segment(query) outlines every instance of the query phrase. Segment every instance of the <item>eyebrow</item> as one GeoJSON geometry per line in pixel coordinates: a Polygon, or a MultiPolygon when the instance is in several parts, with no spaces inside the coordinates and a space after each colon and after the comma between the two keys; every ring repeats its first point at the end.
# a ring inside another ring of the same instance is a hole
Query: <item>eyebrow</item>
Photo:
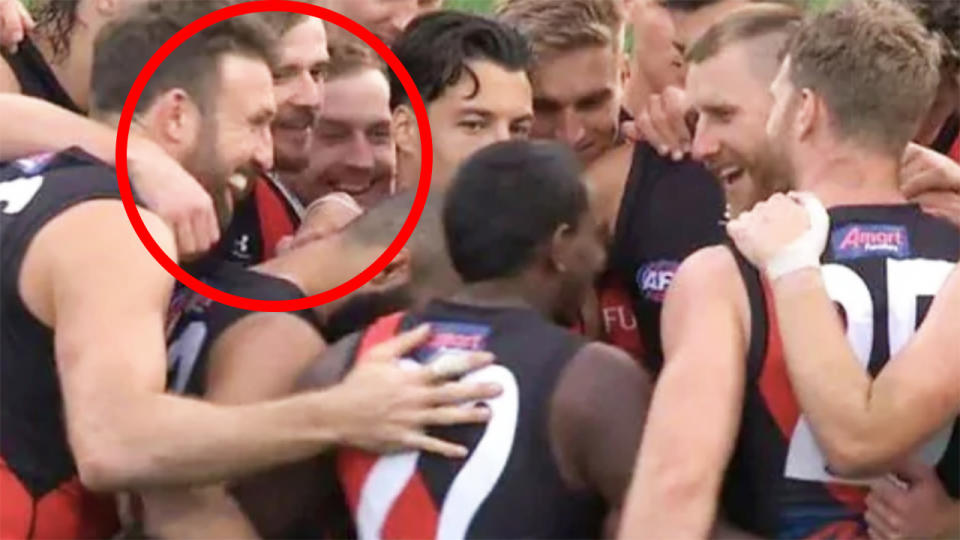
{"type": "Polygon", "coordinates": [[[591,92],[581,97],[578,97],[575,101],[575,103],[580,104],[584,102],[597,101],[609,98],[613,95],[613,91],[609,88],[603,88],[591,92]]]}
{"type": "Polygon", "coordinates": [[[481,116],[485,118],[489,118],[495,115],[491,111],[474,107],[464,107],[458,111],[458,115],[467,115],[472,114],[481,116]]]}
{"type": "Polygon", "coordinates": [[[728,103],[712,103],[701,106],[700,109],[705,113],[714,116],[735,112],[740,109],[738,106],[728,103]]]}

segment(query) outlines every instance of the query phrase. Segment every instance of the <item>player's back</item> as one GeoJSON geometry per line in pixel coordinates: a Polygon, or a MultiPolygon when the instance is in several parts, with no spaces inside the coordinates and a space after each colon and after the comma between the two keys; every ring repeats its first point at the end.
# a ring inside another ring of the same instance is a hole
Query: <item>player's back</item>
{"type": "MultiPolygon", "coordinates": [[[[738,256],[741,272],[750,298],[751,338],[747,363],[747,384],[741,430],[724,491],[724,506],[733,522],[755,533],[781,538],[852,538],[866,536],[863,516],[865,485],[833,477],[791,390],[779,330],[768,288],[755,269],[738,256]]],[[[835,302],[857,358],[874,377],[908,340],[922,321],[932,301],[960,257],[960,232],[947,222],[925,215],[917,205],[835,207],[830,210],[831,228],[826,249],[821,258],[823,278],[830,298],[835,302]]],[[[949,492],[956,493],[960,476],[947,462],[950,455],[957,456],[957,424],[946,425],[922,450],[927,464],[939,464],[949,492]]]]}
{"type": "MultiPolygon", "coordinates": [[[[19,160],[0,168],[0,307],[0,373],[0,423],[4,427],[0,443],[0,483],[3,501],[2,534],[3,538],[26,536],[29,529],[40,535],[77,538],[108,535],[117,526],[109,498],[93,497],[78,484],[75,463],[69,448],[62,416],[62,399],[55,362],[53,329],[38,320],[25,304],[20,292],[21,269],[32,241],[45,225],[73,206],[92,199],[120,198],[114,170],[80,150],[72,149],[56,154],[47,154],[19,160]],[[35,519],[52,515],[54,519],[35,519]]],[[[98,240],[78,238],[77,242],[94,242],[98,240]]]]}
{"type": "Polygon", "coordinates": [[[396,315],[381,319],[365,332],[355,355],[402,330],[427,321],[434,332],[430,342],[413,353],[420,364],[457,351],[488,350],[496,356],[498,362],[463,379],[498,383],[504,393],[487,403],[493,415],[488,425],[431,429],[431,435],[467,446],[471,452],[464,461],[411,452],[380,457],[354,451],[343,451],[339,459],[339,474],[361,538],[576,538],[599,537],[607,508],[598,494],[569,488],[560,473],[552,446],[549,428],[550,404],[562,370],[586,342],[571,332],[549,323],[532,310],[516,308],[492,309],[437,301],[418,313],[396,315]]]}

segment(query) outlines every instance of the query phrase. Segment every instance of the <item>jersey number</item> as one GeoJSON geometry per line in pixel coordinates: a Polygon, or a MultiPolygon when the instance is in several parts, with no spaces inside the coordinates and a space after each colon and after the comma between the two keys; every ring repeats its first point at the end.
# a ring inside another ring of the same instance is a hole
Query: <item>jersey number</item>
{"type": "Polygon", "coordinates": [[[25,177],[18,178],[10,181],[0,182],[0,203],[2,203],[2,209],[3,213],[10,215],[19,213],[25,208],[38,192],[43,182],[43,176],[38,175],[29,178],[25,177]]]}
{"type": "MultiPolygon", "coordinates": [[[[934,296],[944,284],[954,265],[950,262],[922,259],[904,260],[886,259],[888,307],[889,357],[895,355],[907,342],[919,325],[917,318],[917,301],[920,296],[934,296]]],[[[861,277],[848,267],[836,264],[826,264],[822,269],[824,281],[829,297],[843,307],[847,322],[846,336],[858,360],[866,371],[871,356],[875,330],[874,303],[867,285],[861,277]]],[[[826,461],[816,442],[810,425],[805,416],[801,416],[793,432],[786,462],[785,477],[798,480],[843,483],[861,483],[831,476],[826,471],[826,461]]],[[[951,422],[923,447],[918,457],[932,466],[941,459],[947,448],[952,428],[951,422]]]]}
{"type": "Polygon", "coordinates": [[[180,337],[168,347],[168,390],[179,394],[184,393],[195,369],[199,353],[206,338],[207,328],[205,322],[195,321],[187,325],[180,337]]]}
{"type": "MultiPolygon", "coordinates": [[[[465,537],[474,516],[496,485],[506,465],[513,446],[519,411],[519,391],[516,379],[508,369],[500,365],[492,365],[467,375],[460,381],[471,383],[498,383],[503,390],[501,395],[483,403],[491,409],[491,418],[482,437],[447,490],[438,516],[437,539],[461,539],[465,537]]],[[[360,493],[356,519],[358,535],[361,540],[379,539],[384,525],[392,507],[416,471],[419,452],[413,451],[380,458],[370,471],[360,493]]],[[[480,401],[462,405],[475,407],[480,401]]]]}

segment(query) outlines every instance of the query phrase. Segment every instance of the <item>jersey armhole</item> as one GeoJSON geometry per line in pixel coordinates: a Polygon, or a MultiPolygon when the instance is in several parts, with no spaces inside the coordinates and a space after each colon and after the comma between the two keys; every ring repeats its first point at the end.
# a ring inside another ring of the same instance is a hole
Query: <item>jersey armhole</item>
{"type": "Polygon", "coordinates": [[[728,239],[725,244],[734,257],[748,296],[750,316],[750,332],[746,363],[748,384],[758,378],[763,367],[762,363],[767,351],[767,339],[769,324],[766,314],[766,301],[763,282],[760,273],[728,239]]]}

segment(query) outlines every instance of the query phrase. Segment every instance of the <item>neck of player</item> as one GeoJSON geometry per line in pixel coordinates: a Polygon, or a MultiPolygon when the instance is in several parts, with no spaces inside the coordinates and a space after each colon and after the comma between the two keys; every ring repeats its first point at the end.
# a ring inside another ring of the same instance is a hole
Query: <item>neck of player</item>
{"type": "Polygon", "coordinates": [[[532,284],[528,276],[522,275],[515,277],[483,281],[464,284],[459,291],[449,298],[452,302],[487,308],[518,308],[531,309],[548,317],[553,309],[553,295],[549,286],[538,287],[532,284]]]}
{"type": "Polygon", "coordinates": [[[57,80],[72,100],[80,109],[85,111],[89,109],[89,93],[93,60],[92,55],[93,47],[91,43],[97,29],[90,29],[78,21],[69,38],[69,47],[66,52],[61,51],[60,55],[55,55],[51,40],[41,34],[34,42],[49,66],[57,80]]]}
{"type": "Polygon", "coordinates": [[[853,205],[887,205],[904,204],[906,199],[899,188],[900,160],[861,148],[852,148],[840,144],[835,150],[821,153],[821,157],[807,161],[810,165],[798,172],[797,185],[801,190],[814,192],[826,207],[853,205]]]}

